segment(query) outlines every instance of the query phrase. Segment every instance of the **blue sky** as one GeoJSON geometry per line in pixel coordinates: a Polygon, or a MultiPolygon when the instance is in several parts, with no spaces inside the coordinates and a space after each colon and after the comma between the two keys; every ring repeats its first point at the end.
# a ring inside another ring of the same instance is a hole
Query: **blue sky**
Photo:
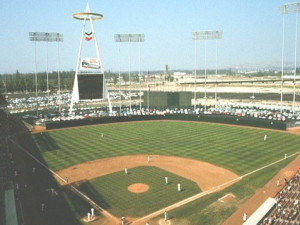
{"type": "MultiPolygon", "coordinates": [[[[104,15],[103,19],[94,23],[104,70],[118,71],[118,46],[114,41],[114,33],[144,33],[146,39],[142,46],[142,70],[163,70],[165,64],[169,65],[170,69],[194,69],[194,44],[191,38],[191,31],[223,29],[223,39],[219,41],[219,67],[225,68],[237,65],[253,65],[270,64],[280,66],[281,61],[282,25],[282,17],[279,12],[279,6],[290,2],[281,0],[222,0],[140,0],[89,0],[91,11],[100,13],[104,15]]],[[[75,69],[82,25],[81,21],[74,20],[71,15],[76,12],[81,12],[85,10],[86,1],[82,0],[0,0],[0,8],[1,16],[0,25],[2,29],[0,36],[0,73],[23,72],[34,72],[34,44],[28,40],[28,32],[32,31],[49,32],[60,32],[64,34],[64,42],[60,44],[61,60],[61,70],[68,70],[75,69]]],[[[293,62],[294,53],[295,15],[286,15],[286,62],[293,62]]],[[[46,71],[46,43],[38,43],[38,71],[46,71]]],[[[57,70],[56,43],[49,43],[49,70],[57,70]]],[[[121,70],[128,71],[129,45],[124,43],[121,47],[121,70]]],[[[210,40],[207,44],[208,54],[208,67],[213,68],[215,61],[215,42],[210,40]]],[[[138,70],[138,44],[131,43],[132,57],[132,70],[138,70]]],[[[204,42],[198,42],[198,69],[204,68],[204,42]]],[[[92,56],[91,52],[87,51],[85,57],[92,56]]]]}

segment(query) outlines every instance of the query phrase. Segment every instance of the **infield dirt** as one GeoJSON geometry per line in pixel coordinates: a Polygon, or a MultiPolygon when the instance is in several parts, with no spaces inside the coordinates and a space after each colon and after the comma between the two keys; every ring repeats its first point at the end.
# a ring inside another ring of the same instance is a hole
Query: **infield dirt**
{"type": "MultiPolygon", "coordinates": [[[[149,163],[147,160],[148,155],[133,155],[131,156],[126,156],[107,158],[87,162],[79,164],[57,171],[57,174],[63,177],[68,177],[70,183],[78,182],[88,180],[105,175],[120,171],[127,167],[130,174],[130,169],[139,166],[154,166],[196,182],[201,190],[205,191],[239,177],[238,175],[228,170],[206,162],[190,159],[172,156],[150,155],[151,159],[149,163]]],[[[57,180],[63,185],[65,185],[61,180],[57,180]]]]}
{"type": "Polygon", "coordinates": [[[135,183],[137,184],[133,184],[129,186],[128,187],[128,191],[135,193],[142,193],[148,191],[149,187],[148,185],[141,183],[135,183]]]}

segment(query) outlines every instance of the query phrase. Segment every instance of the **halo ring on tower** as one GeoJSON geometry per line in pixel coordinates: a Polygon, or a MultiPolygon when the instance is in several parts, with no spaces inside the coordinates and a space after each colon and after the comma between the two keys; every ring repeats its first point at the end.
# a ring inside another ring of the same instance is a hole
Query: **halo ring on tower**
{"type": "Polygon", "coordinates": [[[92,21],[96,20],[101,20],[103,17],[103,15],[98,13],[91,13],[87,12],[83,12],[81,13],[75,13],[72,15],[74,19],[81,20],[90,20],[90,17],[92,21]]]}

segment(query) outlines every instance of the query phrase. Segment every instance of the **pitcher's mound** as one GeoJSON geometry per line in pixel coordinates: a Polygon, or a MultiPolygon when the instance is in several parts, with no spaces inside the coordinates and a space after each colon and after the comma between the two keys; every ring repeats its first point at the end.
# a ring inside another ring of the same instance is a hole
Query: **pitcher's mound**
{"type": "Polygon", "coordinates": [[[148,191],[149,187],[148,185],[141,183],[135,183],[137,184],[133,184],[129,186],[128,185],[128,189],[130,192],[137,193],[142,193],[148,191]]]}

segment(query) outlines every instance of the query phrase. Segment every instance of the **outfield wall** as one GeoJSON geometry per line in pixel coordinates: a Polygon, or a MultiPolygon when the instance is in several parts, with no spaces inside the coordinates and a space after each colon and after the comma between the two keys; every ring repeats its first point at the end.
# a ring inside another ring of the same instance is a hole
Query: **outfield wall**
{"type": "Polygon", "coordinates": [[[135,115],[123,117],[112,117],[94,118],[82,119],[84,120],[67,121],[51,122],[46,124],[46,129],[48,130],[52,129],[72,127],[79,126],[83,126],[95,124],[101,124],[123,122],[137,121],[158,120],[170,120],[193,121],[199,121],[217,123],[232,124],[237,125],[257,127],[272,129],[282,130],[286,130],[287,126],[287,122],[280,121],[266,120],[254,118],[240,117],[236,116],[218,115],[207,115],[203,114],[199,115],[174,114],[173,114],[171,115],[135,115]]]}
{"type": "Polygon", "coordinates": [[[149,95],[149,106],[152,107],[191,107],[191,100],[193,96],[192,92],[167,92],[151,91],[150,93],[146,92],[144,92],[143,103],[143,105],[147,107],[148,105],[148,93],[149,95]]]}

